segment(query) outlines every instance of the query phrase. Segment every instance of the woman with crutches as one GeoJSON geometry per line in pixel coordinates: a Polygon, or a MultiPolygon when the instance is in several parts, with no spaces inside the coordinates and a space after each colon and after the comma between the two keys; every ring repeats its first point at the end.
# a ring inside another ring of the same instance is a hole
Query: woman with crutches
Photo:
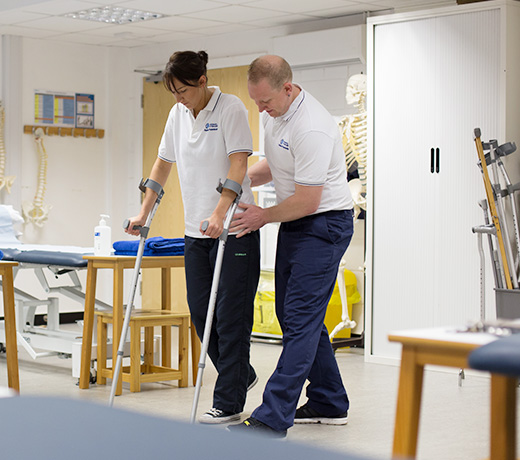
{"type": "MultiPolygon", "coordinates": [[[[252,152],[252,139],[245,107],[237,96],[222,93],[218,87],[209,87],[206,72],[208,56],[204,51],[196,52],[174,52],[165,68],[163,79],[165,86],[176,98],[177,104],[171,109],[160,144],[157,158],[149,177],[164,187],[174,162],[177,167],[185,214],[185,266],[188,306],[198,335],[202,341],[220,235],[223,231],[225,216],[237,195],[233,188],[226,187],[225,183],[242,185],[241,203],[255,203],[247,173],[247,158],[252,152]],[[217,190],[221,179],[224,185],[217,190]]],[[[257,381],[257,377],[249,362],[250,341],[253,319],[253,308],[260,268],[259,232],[255,231],[237,240],[234,235],[229,235],[223,258],[218,292],[208,349],[208,354],[218,373],[213,395],[213,407],[198,419],[203,423],[225,423],[239,419],[245,403],[246,393],[257,381]]],[[[154,191],[147,190],[140,213],[131,219],[127,232],[137,236],[134,226],[143,225],[155,199],[154,191]]]]}

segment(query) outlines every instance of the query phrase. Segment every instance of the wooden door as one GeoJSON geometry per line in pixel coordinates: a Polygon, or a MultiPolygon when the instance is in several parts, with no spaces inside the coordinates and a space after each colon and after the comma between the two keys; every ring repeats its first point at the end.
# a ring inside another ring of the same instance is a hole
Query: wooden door
{"type": "MultiPolygon", "coordinates": [[[[143,80],[143,177],[147,178],[157,157],[157,153],[166,121],[170,110],[175,103],[175,99],[171,93],[167,91],[161,82],[156,83],[143,80]]],[[[164,188],[165,193],[151,225],[149,236],[161,236],[167,238],[173,238],[184,237],[184,213],[177,172],[175,163],[169,178],[164,188]]],[[[159,308],[161,288],[159,270],[144,270],[142,274],[142,302],[143,308],[159,308]]],[[[186,304],[185,278],[183,270],[175,269],[172,273],[172,302],[174,308],[181,311],[187,309],[186,304]]]]}
{"type": "MultiPolygon", "coordinates": [[[[167,91],[162,83],[147,82],[143,80],[143,176],[147,178],[157,157],[157,152],[169,111],[175,103],[175,99],[171,93],[167,91]]],[[[151,226],[150,236],[162,236],[166,238],[176,238],[184,236],[184,211],[177,173],[176,165],[174,164],[170,176],[164,189],[165,193],[151,226]]],[[[238,95],[248,110],[249,121],[253,136],[253,149],[258,151],[259,123],[259,114],[256,106],[253,101],[249,98],[247,88],[247,66],[208,70],[208,81],[210,86],[219,86],[222,92],[238,95]]],[[[158,308],[160,304],[160,270],[147,270],[143,272],[142,293],[142,300],[143,308],[158,308]]],[[[181,311],[187,309],[186,300],[185,278],[183,270],[172,270],[172,298],[173,308],[181,311]]]]}

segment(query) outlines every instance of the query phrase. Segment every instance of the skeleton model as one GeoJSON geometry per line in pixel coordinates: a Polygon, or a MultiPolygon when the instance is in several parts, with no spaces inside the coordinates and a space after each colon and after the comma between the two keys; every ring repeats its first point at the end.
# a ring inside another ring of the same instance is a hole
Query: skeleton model
{"type": "Polygon", "coordinates": [[[38,180],[38,187],[33,202],[25,202],[22,206],[22,212],[26,222],[31,222],[41,228],[47,220],[51,206],[43,204],[44,196],[46,187],[47,165],[47,161],[48,157],[43,144],[43,135],[44,133],[42,128],[37,128],[34,134],[36,144],[40,159],[39,175],[38,180]]]}
{"type": "Polygon", "coordinates": [[[10,193],[11,187],[16,177],[14,176],[5,176],[6,157],[6,153],[4,141],[5,113],[4,107],[2,101],[0,101],[0,190],[5,187],[8,193],[10,193]]]}
{"type": "MultiPolygon", "coordinates": [[[[347,171],[357,164],[359,179],[353,179],[349,181],[350,188],[354,203],[355,219],[359,216],[361,209],[366,210],[366,175],[367,153],[367,117],[365,105],[366,93],[366,75],[360,74],[351,76],[347,84],[346,97],[347,102],[357,108],[357,113],[345,116],[339,124],[342,133],[343,147],[345,152],[347,171]]],[[[344,272],[347,264],[346,253],[339,264],[337,282],[342,305],[342,320],[333,330],[330,334],[330,340],[340,331],[344,329],[353,329],[357,323],[349,318],[344,272]]]]}
{"type": "Polygon", "coordinates": [[[348,82],[346,93],[346,99],[349,104],[353,104],[357,109],[357,113],[345,116],[340,123],[346,160],[347,170],[350,170],[357,162],[357,167],[359,175],[359,179],[352,179],[349,183],[355,206],[355,217],[357,218],[361,209],[366,210],[366,175],[367,153],[367,117],[365,105],[366,95],[366,76],[362,74],[351,76],[348,82]]]}

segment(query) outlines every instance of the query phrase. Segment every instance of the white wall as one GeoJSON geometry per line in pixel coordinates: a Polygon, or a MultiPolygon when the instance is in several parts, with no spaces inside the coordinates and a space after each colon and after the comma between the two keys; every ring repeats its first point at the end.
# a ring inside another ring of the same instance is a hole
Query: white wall
{"type": "MultiPolygon", "coordinates": [[[[44,203],[52,206],[47,223],[41,229],[30,223],[25,225],[23,239],[25,243],[69,244],[92,247],[92,230],[101,212],[109,213],[112,206],[107,191],[111,187],[107,180],[110,161],[109,138],[101,139],[96,138],[45,136],[43,140],[48,156],[47,184],[44,203]]],[[[104,48],[62,43],[57,46],[50,46],[45,40],[23,39],[22,62],[22,120],[24,125],[34,124],[34,89],[69,92],[83,92],[95,95],[95,127],[105,129],[108,118],[108,82],[107,71],[108,49],[104,48]]],[[[18,185],[21,189],[22,202],[33,200],[38,182],[39,157],[32,135],[22,135],[22,170],[18,185]]]]}
{"type": "MultiPolygon", "coordinates": [[[[140,97],[140,89],[135,87],[136,79],[126,77],[116,80],[111,77],[114,68],[133,77],[128,50],[103,47],[51,42],[15,37],[3,38],[2,57],[16,50],[16,63],[20,69],[17,81],[6,82],[3,78],[3,93],[8,95],[13,86],[21,85],[21,97],[7,107],[6,116],[11,126],[16,125],[16,129],[6,129],[7,162],[6,175],[15,173],[17,177],[10,195],[3,189],[0,202],[13,205],[21,212],[21,203],[33,200],[38,185],[39,157],[33,136],[22,133],[23,125],[34,125],[34,89],[95,94],[95,127],[106,131],[104,139],[77,137],[44,136],[43,142],[48,156],[47,179],[44,203],[52,206],[48,220],[41,229],[30,222],[24,225],[21,240],[25,243],[62,245],[93,246],[93,230],[98,221],[100,212],[110,214],[114,239],[122,239],[124,235],[120,224],[129,213],[129,204],[139,199],[137,191],[141,162],[135,160],[141,156],[141,143],[136,144],[130,133],[139,131],[140,119],[131,105],[140,97]],[[20,121],[9,117],[20,110],[20,121]],[[129,181],[136,192],[130,193],[129,181]],[[22,165],[15,172],[11,166],[22,165]],[[20,145],[20,149],[9,149],[13,146],[20,145]]],[[[17,285],[39,297],[45,296],[32,274],[19,271],[17,285]]],[[[111,277],[109,273],[99,272],[98,296],[107,302],[111,299],[111,277]]],[[[82,310],[81,305],[63,298],[63,310],[82,310]]],[[[4,65],[2,75],[10,75],[4,65]]]]}

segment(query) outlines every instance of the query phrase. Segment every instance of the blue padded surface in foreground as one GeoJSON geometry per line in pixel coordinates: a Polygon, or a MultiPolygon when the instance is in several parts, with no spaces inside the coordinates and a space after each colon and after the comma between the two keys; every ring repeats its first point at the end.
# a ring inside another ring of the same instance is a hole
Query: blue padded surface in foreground
{"type": "Polygon", "coordinates": [[[83,401],[52,397],[18,397],[0,398],[0,412],[5,421],[0,432],[1,457],[6,459],[27,460],[41,459],[64,460],[90,460],[97,457],[108,459],[175,459],[208,460],[213,459],[246,460],[361,460],[365,458],[352,454],[324,450],[304,445],[228,431],[222,427],[194,425],[170,419],[155,417],[83,401]]]}
{"type": "Polygon", "coordinates": [[[2,249],[4,256],[3,260],[38,264],[45,265],[51,265],[69,267],[86,267],[88,262],[82,258],[84,254],[53,251],[32,250],[28,251],[21,251],[17,249],[2,249]]]}
{"type": "Polygon", "coordinates": [[[480,347],[475,350],[469,355],[468,362],[471,368],[487,371],[493,373],[497,373],[515,377],[520,377],[520,334],[514,334],[508,337],[502,338],[480,347]]]}

